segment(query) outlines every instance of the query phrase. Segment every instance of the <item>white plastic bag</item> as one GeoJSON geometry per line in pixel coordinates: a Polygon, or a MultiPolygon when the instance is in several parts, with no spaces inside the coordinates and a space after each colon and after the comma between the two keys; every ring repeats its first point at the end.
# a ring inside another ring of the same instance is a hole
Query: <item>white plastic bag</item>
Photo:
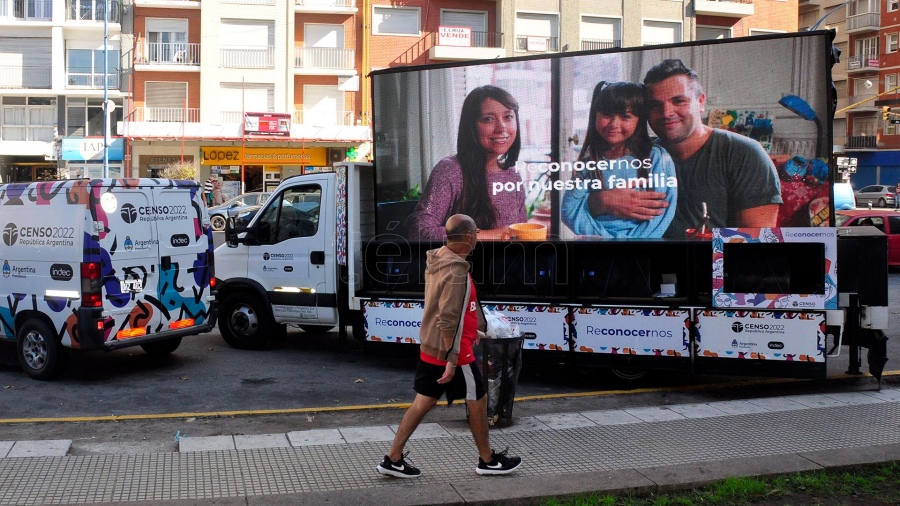
{"type": "Polygon", "coordinates": [[[485,309],[484,312],[487,326],[485,334],[489,339],[518,337],[520,334],[517,324],[512,323],[503,313],[495,310],[485,309]]]}

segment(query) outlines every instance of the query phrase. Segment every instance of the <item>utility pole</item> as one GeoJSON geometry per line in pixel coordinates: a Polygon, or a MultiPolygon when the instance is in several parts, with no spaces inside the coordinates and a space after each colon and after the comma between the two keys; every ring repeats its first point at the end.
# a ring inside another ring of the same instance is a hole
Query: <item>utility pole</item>
{"type": "Polygon", "coordinates": [[[104,5],[104,41],[103,54],[104,64],[103,83],[104,137],[103,160],[102,177],[105,178],[109,177],[109,156],[110,134],[110,116],[108,90],[108,18],[109,4],[110,0],[104,0],[103,7],[104,5]]]}

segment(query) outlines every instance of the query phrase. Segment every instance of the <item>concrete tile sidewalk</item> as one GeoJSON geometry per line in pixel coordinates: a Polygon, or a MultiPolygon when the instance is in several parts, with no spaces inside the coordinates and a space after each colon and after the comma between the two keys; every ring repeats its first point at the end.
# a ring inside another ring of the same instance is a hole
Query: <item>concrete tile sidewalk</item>
{"type": "Polygon", "coordinates": [[[408,446],[411,461],[425,473],[414,481],[383,477],[373,470],[386,451],[396,426],[351,427],[272,434],[181,438],[178,453],[133,453],[134,445],[106,445],[107,454],[65,456],[72,441],[0,441],[0,504],[71,504],[152,502],[156,504],[429,504],[530,503],[542,497],[599,491],[656,491],[702,484],[729,476],[767,475],[900,459],[900,388],[879,391],[835,393],[522,417],[512,427],[491,430],[492,445],[523,457],[525,463],[515,474],[504,477],[480,477],[473,472],[478,455],[463,421],[424,424],[408,446]]]}

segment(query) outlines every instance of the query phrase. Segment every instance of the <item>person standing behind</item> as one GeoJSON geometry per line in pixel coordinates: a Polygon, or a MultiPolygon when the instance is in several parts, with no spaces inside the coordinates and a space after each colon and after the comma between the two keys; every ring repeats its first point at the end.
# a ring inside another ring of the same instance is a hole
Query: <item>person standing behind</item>
{"type": "Polygon", "coordinates": [[[404,448],[408,440],[427,413],[434,408],[441,396],[446,395],[449,404],[458,399],[465,399],[470,426],[479,455],[476,473],[484,475],[508,474],[521,465],[521,458],[507,455],[507,451],[494,452],[489,445],[486,398],[480,370],[475,360],[473,348],[483,335],[486,324],[482,308],[478,302],[466,259],[476,246],[478,230],[474,220],[467,215],[457,214],[449,217],[445,227],[447,242],[445,246],[427,252],[425,279],[425,298],[420,337],[420,357],[414,383],[415,399],[402,418],[389,452],[375,469],[381,474],[401,478],[414,478],[421,475],[421,471],[406,462],[404,448]]]}
{"type": "Polygon", "coordinates": [[[894,193],[895,201],[895,209],[900,209],[900,183],[899,181],[895,187],[894,193]]]}
{"type": "Polygon", "coordinates": [[[519,105],[511,94],[498,87],[486,85],[474,89],[466,97],[463,103],[457,135],[457,154],[445,157],[436,164],[429,177],[421,198],[410,218],[408,235],[410,240],[437,241],[445,239],[444,224],[451,215],[461,212],[471,216],[482,230],[500,228],[527,221],[524,191],[491,192],[495,184],[517,184],[522,182],[521,175],[514,168],[521,149],[521,139],[519,133],[519,105]]]}
{"type": "Polygon", "coordinates": [[[210,176],[206,181],[204,185],[204,193],[206,201],[208,207],[212,205],[213,199],[214,185],[213,180],[210,176]]]}
{"type": "Polygon", "coordinates": [[[594,89],[584,143],[577,160],[583,162],[603,162],[610,170],[580,170],[575,175],[585,183],[597,178],[604,188],[596,190],[578,188],[564,192],[561,210],[562,220],[574,233],[580,235],[622,238],[659,238],[665,233],[675,214],[677,187],[660,187],[655,185],[653,175],[657,175],[657,180],[664,183],[675,176],[674,164],[668,153],[661,147],[652,143],[648,133],[642,86],[628,82],[599,82],[594,89]],[[636,187],[656,198],[663,199],[666,205],[639,219],[618,217],[613,214],[596,213],[600,208],[599,192],[607,191],[612,178],[638,182],[636,187]]]}

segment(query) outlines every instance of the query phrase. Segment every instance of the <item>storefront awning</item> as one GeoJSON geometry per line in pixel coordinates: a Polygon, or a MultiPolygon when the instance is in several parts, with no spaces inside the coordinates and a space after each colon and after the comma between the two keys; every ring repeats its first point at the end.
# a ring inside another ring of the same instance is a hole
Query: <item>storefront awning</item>
{"type": "MultiPolygon", "coordinates": [[[[241,124],[217,125],[213,124],[154,122],[118,122],[117,131],[120,135],[134,139],[153,140],[164,139],[179,140],[183,138],[190,140],[231,140],[242,139],[241,124]]],[[[356,144],[371,141],[371,130],[369,126],[344,126],[340,125],[324,126],[298,125],[292,125],[290,138],[282,137],[244,137],[245,140],[254,140],[320,143],[347,143],[356,144]]]]}

